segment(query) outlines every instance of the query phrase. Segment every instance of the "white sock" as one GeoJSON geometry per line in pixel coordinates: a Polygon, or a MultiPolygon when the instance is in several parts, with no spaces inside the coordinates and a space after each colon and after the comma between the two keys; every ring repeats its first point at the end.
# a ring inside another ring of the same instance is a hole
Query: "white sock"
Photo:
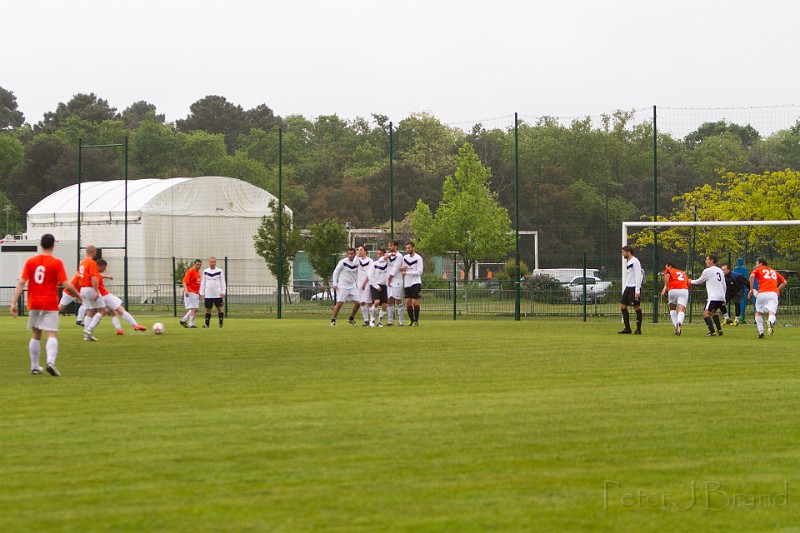
{"type": "Polygon", "coordinates": [[[677,318],[677,311],[675,310],[670,310],[670,315],[673,325],[673,326],[677,326],[678,321],[677,318]]]}
{"type": "Polygon", "coordinates": [[[182,317],[181,321],[186,323],[190,315],[190,311],[187,311],[183,317],[182,317]]]}
{"type": "Polygon", "coordinates": [[[190,315],[188,321],[188,325],[192,326],[193,325],[195,324],[195,317],[194,315],[190,315]]]}
{"type": "Polygon", "coordinates": [[[682,324],[684,320],[685,316],[685,312],[682,311],[677,314],[677,323],[678,323],[682,324]]]}
{"type": "Polygon", "coordinates": [[[774,326],[777,320],[776,315],[769,315],[768,320],[770,324],[774,326]]]}
{"type": "Polygon", "coordinates": [[[84,320],[86,314],[87,308],[85,305],[81,305],[78,310],[78,311],[76,315],[76,320],[83,321],[83,318],[84,320]]]}
{"type": "Polygon", "coordinates": [[[378,322],[381,323],[386,313],[381,307],[379,314],[378,322]]]}
{"type": "Polygon", "coordinates": [[[103,315],[98,312],[93,317],[91,322],[87,328],[90,333],[94,331],[94,330],[102,319],[103,315]]]}
{"type": "Polygon", "coordinates": [[[361,307],[362,316],[364,321],[368,321],[369,319],[369,308],[366,306],[362,304],[361,307]]]}
{"type": "Polygon", "coordinates": [[[394,303],[391,304],[390,303],[387,309],[388,309],[388,316],[387,323],[389,324],[393,324],[394,313],[393,311],[394,307],[394,303]]]}
{"type": "Polygon", "coordinates": [[[114,315],[116,316],[111,317],[112,322],[115,328],[115,329],[119,330],[123,329],[121,328],[121,324],[118,316],[114,315]]]}
{"type": "Polygon", "coordinates": [[[369,311],[370,317],[370,321],[373,322],[374,322],[375,316],[375,307],[373,306],[374,307],[370,307],[369,311]]]}
{"type": "Polygon", "coordinates": [[[39,368],[40,352],[40,341],[34,339],[30,339],[29,344],[29,349],[31,365],[32,370],[39,368]]]}
{"type": "Polygon", "coordinates": [[[57,337],[49,337],[46,342],[47,364],[50,365],[55,365],[58,354],[58,349],[59,345],[57,337]]]}
{"type": "Polygon", "coordinates": [[[763,333],[764,331],[763,317],[761,316],[757,316],[756,315],[755,320],[757,327],[757,329],[759,334],[763,333]]]}
{"type": "Polygon", "coordinates": [[[122,315],[122,318],[132,326],[137,326],[138,322],[131,316],[129,312],[125,311],[122,315]]]}
{"type": "Polygon", "coordinates": [[[403,324],[404,307],[403,303],[399,303],[395,305],[395,308],[398,314],[398,320],[400,324],[403,324]]]}

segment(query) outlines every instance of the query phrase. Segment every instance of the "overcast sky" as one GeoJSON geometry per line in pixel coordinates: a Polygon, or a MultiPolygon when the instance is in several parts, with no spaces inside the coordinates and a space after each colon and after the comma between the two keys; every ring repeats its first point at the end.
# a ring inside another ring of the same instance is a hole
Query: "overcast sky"
{"type": "Polygon", "coordinates": [[[346,119],[381,113],[397,122],[412,113],[427,111],[449,125],[470,124],[508,115],[573,117],[656,106],[677,107],[751,107],[800,103],[797,35],[800,3],[794,0],[569,0],[542,2],[535,0],[223,0],[138,0],[131,2],[84,0],[8,0],[0,11],[0,86],[14,93],[28,123],[34,123],[77,93],[95,93],[121,111],[137,100],[148,100],[171,121],[188,116],[190,104],[208,95],[220,95],[247,109],[264,103],[280,115],[301,114],[309,118],[334,113],[346,119]]]}

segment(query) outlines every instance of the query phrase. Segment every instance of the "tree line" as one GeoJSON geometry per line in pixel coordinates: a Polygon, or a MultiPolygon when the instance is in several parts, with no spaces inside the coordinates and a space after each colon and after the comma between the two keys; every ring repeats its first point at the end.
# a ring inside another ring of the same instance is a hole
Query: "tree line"
{"type": "MultiPolygon", "coordinates": [[[[14,93],[0,87],[0,210],[0,223],[6,234],[23,227],[25,213],[42,198],[76,182],[76,153],[79,138],[85,144],[119,143],[129,139],[129,179],[211,175],[236,177],[276,194],[278,179],[278,134],[282,137],[282,170],[284,201],[295,213],[294,226],[304,228],[330,220],[359,227],[386,227],[389,217],[389,117],[378,114],[350,120],[327,114],[311,119],[298,115],[278,116],[265,104],[247,110],[221,96],[209,95],[192,104],[187,117],[169,123],[151,102],[139,101],[120,111],[95,94],[79,94],[47,113],[37,124],[29,124],[18,109],[14,93]]],[[[572,266],[585,252],[595,267],[608,260],[616,262],[620,221],[653,216],[653,131],[651,122],[635,123],[634,111],[619,110],[594,120],[588,117],[565,124],[547,116],[518,126],[520,230],[539,230],[541,266],[572,266]]],[[[436,208],[445,197],[448,179],[457,181],[456,164],[460,149],[468,143],[489,173],[488,185],[498,204],[516,220],[515,171],[515,137],[513,127],[491,128],[477,123],[466,131],[442,123],[429,113],[413,113],[392,125],[394,218],[399,223],[421,203],[436,208]]],[[[750,126],[721,121],[705,123],[683,138],[658,133],[658,215],[667,216],[685,209],[686,194],[706,186],[714,188],[724,171],[754,175],[800,167],[800,122],[765,137],[750,126]]],[[[83,153],[83,181],[118,179],[123,176],[123,153],[119,150],[94,150],[83,153]]]]}

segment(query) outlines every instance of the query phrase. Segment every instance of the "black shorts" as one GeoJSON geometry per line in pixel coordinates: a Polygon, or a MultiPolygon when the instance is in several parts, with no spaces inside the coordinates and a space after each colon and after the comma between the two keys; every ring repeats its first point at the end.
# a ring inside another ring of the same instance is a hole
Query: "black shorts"
{"type": "Polygon", "coordinates": [[[421,294],[421,284],[415,284],[410,286],[405,287],[405,299],[419,299],[421,294]]]}
{"type": "Polygon", "coordinates": [[[627,306],[640,306],[640,299],[635,299],[635,287],[625,287],[620,300],[620,304],[627,306]]]}
{"type": "Polygon", "coordinates": [[[738,292],[726,301],[731,302],[733,302],[737,307],[740,304],[744,295],[742,292],[738,292]]]}
{"type": "Polygon", "coordinates": [[[707,300],[705,307],[705,309],[712,313],[720,309],[725,307],[725,302],[721,301],[707,300]]]}
{"type": "Polygon", "coordinates": [[[371,297],[373,302],[378,300],[380,304],[386,304],[388,300],[387,293],[387,285],[380,285],[378,290],[373,286],[370,287],[371,297]]]}
{"type": "Polygon", "coordinates": [[[205,297],[204,302],[205,309],[211,309],[213,305],[214,306],[220,309],[223,305],[223,299],[221,298],[206,298],[205,297]]]}

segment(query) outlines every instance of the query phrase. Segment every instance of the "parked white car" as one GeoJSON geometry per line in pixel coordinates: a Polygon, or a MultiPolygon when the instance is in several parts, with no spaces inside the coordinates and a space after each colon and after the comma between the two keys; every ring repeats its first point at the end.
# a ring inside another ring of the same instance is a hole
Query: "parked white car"
{"type": "Polygon", "coordinates": [[[583,302],[584,286],[586,287],[587,302],[596,302],[604,300],[613,282],[603,280],[599,277],[586,275],[586,277],[580,276],[576,276],[571,279],[567,285],[571,293],[572,301],[579,302],[583,302]]]}
{"type": "Polygon", "coordinates": [[[332,300],[332,296],[333,290],[327,291],[328,290],[320,292],[310,297],[311,302],[312,301],[323,301],[332,300]]]}

